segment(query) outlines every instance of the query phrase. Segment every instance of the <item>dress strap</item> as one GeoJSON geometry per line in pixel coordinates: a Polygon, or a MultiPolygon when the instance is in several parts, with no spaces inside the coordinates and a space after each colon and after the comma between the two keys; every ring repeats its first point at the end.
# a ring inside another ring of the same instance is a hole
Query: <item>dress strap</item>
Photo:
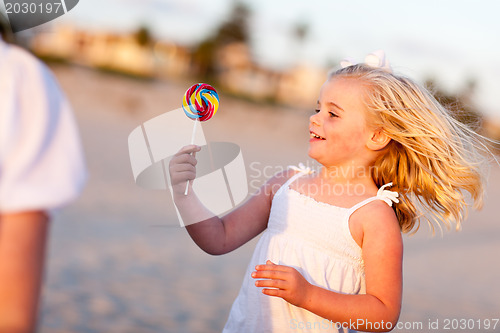
{"type": "Polygon", "coordinates": [[[308,167],[307,168],[301,163],[297,166],[288,166],[288,168],[298,172],[288,179],[278,190],[275,195],[277,195],[283,191],[283,189],[287,189],[289,185],[297,179],[305,175],[313,173],[312,169],[308,167]]]}
{"type": "Polygon", "coordinates": [[[386,190],[385,189],[386,187],[390,187],[393,185],[392,182],[384,185],[379,189],[376,196],[372,197],[369,198],[362,201],[350,208],[348,212],[348,216],[349,216],[361,207],[373,201],[378,200],[382,200],[392,207],[393,202],[395,203],[399,203],[399,199],[397,199],[400,193],[392,191],[386,190]]]}

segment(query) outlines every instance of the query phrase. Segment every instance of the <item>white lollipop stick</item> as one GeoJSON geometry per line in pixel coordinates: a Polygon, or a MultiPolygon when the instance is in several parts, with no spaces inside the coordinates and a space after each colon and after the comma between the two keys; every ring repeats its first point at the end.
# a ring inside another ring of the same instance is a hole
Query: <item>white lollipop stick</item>
{"type": "MultiPolygon", "coordinates": [[[[190,144],[192,145],[194,144],[196,129],[198,121],[199,120],[195,120],[194,123],[194,125],[192,133],[191,142],[190,144]]],[[[189,179],[186,184],[186,188],[184,193],[185,197],[188,193],[189,185],[189,179]]]]}
{"type": "MultiPolygon", "coordinates": [[[[196,122],[200,121],[205,121],[211,118],[217,110],[219,103],[218,94],[212,86],[202,83],[198,83],[189,88],[184,95],[183,102],[183,109],[186,115],[195,122],[192,134],[191,145],[194,144],[196,129],[196,122]]],[[[188,179],[184,195],[188,194],[189,181],[188,179]]]]}

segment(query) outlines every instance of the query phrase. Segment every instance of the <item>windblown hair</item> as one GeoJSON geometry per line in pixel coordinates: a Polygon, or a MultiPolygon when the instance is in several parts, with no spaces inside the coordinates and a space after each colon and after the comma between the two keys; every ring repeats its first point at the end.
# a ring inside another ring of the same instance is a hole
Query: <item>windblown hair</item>
{"type": "Polygon", "coordinates": [[[400,193],[400,201],[394,207],[402,232],[418,231],[421,218],[429,222],[434,233],[434,223],[441,228],[441,222],[449,229],[454,222],[458,231],[467,214],[466,191],[474,201],[474,208],[478,209],[482,207],[485,184],[484,168],[488,151],[483,137],[455,119],[432,95],[429,91],[408,78],[391,73],[385,69],[375,68],[362,64],[345,67],[330,74],[328,78],[346,78],[359,80],[365,87],[365,102],[368,112],[367,125],[373,128],[380,128],[392,139],[375,162],[372,175],[378,187],[393,181],[393,190],[400,193]]]}

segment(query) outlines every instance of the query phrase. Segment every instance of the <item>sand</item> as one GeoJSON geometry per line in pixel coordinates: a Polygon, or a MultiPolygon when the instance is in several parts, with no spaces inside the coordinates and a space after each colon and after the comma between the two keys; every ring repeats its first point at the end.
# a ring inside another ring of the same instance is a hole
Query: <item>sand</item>
{"type": "MultiPolygon", "coordinates": [[[[41,333],[83,332],[220,332],[239,289],[247,265],[255,245],[255,240],[227,255],[215,257],[203,253],[190,239],[184,229],[176,226],[168,194],[164,192],[143,190],[135,185],[129,163],[127,137],[131,130],[150,118],[179,107],[180,99],[190,82],[144,82],[96,72],[78,67],[56,66],[53,70],[73,105],[80,129],[90,173],[89,182],[81,198],[56,216],[52,226],[40,324],[41,333]]],[[[500,169],[493,167],[489,182],[488,194],[483,211],[471,213],[461,232],[445,232],[444,237],[431,238],[426,226],[414,237],[405,237],[403,306],[399,324],[408,328],[394,330],[402,332],[437,332],[445,330],[446,319],[472,319],[473,331],[483,331],[486,319],[500,319],[500,226],[497,209],[500,195],[500,169]]],[[[307,122],[310,111],[259,105],[221,95],[221,108],[215,118],[205,126],[205,134],[210,141],[230,141],[241,145],[249,178],[254,181],[251,188],[259,184],[266,175],[289,165],[307,161],[307,122]]],[[[500,322],[495,330],[500,331],[500,322]]]]}

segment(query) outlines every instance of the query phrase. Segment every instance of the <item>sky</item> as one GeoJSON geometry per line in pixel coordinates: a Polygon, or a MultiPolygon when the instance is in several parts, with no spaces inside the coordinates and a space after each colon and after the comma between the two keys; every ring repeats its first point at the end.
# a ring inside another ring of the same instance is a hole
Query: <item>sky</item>
{"type": "MultiPolygon", "coordinates": [[[[500,0],[426,0],[414,1],[380,0],[376,1],[362,0],[339,1],[335,0],[242,0],[252,11],[250,22],[252,49],[256,61],[265,66],[281,69],[300,63],[307,63],[316,65],[335,64],[342,59],[348,57],[362,61],[367,53],[380,49],[384,50],[395,71],[409,76],[421,82],[427,78],[435,78],[438,84],[451,91],[457,91],[465,87],[469,79],[477,80],[476,102],[486,114],[500,119],[500,0]],[[302,45],[293,38],[293,28],[298,22],[309,25],[309,31],[302,45]]],[[[79,5],[58,21],[75,23],[88,29],[105,29],[115,31],[132,31],[140,25],[147,25],[157,38],[175,41],[182,44],[191,45],[213,33],[219,23],[228,16],[233,0],[80,0],[79,5]]]]}

